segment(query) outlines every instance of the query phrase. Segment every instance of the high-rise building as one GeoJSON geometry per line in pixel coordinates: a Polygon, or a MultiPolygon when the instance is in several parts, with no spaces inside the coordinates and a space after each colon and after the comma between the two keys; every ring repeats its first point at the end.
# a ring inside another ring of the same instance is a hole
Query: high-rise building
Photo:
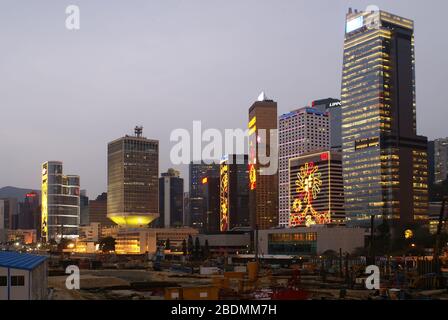
{"type": "Polygon", "coordinates": [[[85,226],[90,224],[89,219],[89,199],[86,193],[86,190],[81,190],[80,199],[80,225],[85,226]]]}
{"type": "Polygon", "coordinates": [[[99,223],[101,227],[108,227],[117,225],[111,220],[107,216],[107,193],[103,192],[102,194],[97,196],[96,200],[89,200],[89,224],[99,223]]]}
{"type": "Polygon", "coordinates": [[[428,188],[427,138],[417,135],[416,123],[415,74],[414,36],[414,21],[382,11],[359,12],[350,10],[347,15],[344,48],[342,87],[342,121],[343,157],[346,213],[350,224],[366,224],[372,215],[379,219],[389,219],[402,225],[427,219],[428,188]]]}
{"type": "MultiPolygon", "coordinates": [[[[252,228],[267,229],[278,226],[279,215],[278,196],[278,172],[276,167],[274,175],[269,168],[273,163],[264,164],[260,160],[260,155],[266,155],[266,157],[277,157],[278,155],[271,154],[271,143],[275,145],[277,141],[271,141],[271,137],[278,138],[275,134],[277,129],[277,103],[267,97],[263,92],[249,109],[249,175],[250,179],[249,183],[250,187],[249,198],[249,209],[252,228]]],[[[274,148],[276,153],[278,148],[274,148]]]]}
{"type": "Polygon", "coordinates": [[[136,127],[134,136],[126,136],[113,141],[108,144],[108,191],[107,206],[108,216],[112,221],[121,226],[128,227],[146,227],[155,219],[159,216],[159,205],[158,201],[159,197],[158,185],[159,165],[159,142],[156,140],[151,140],[142,136],[142,127],[136,127]]]}
{"type": "Polygon", "coordinates": [[[342,105],[340,99],[330,98],[325,99],[317,100],[312,102],[312,107],[322,112],[326,112],[329,116],[330,130],[329,134],[330,138],[330,149],[337,151],[342,151],[342,105]]]}
{"type": "Polygon", "coordinates": [[[293,227],[319,225],[341,225],[345,224],[344,200],[344,196],[342,172],[342,156],[340,152],[332,151],[322,151],[309,153],[289,160],[290,194],[290,220],[289,225],[293,227]]]}
{"type": "Polygon", "coordinates": [[[230,155],[223,157],[220,167],[220,232],[226,232],[238,227],[250,227],[249,204],[249,183],[248,160],[248,155],[230,155]]]}
{"type": "Polygon", "coordinates": [[[441,138],[430,142],[428,147],[429,151],[430,175],[430,181],[436,184],[440,184],[448,179],[448,138],[441,138]]]}
{"type": "Polygon", "coordinates": [[[189,166],[189,182],[190,186],[189,191],[190,198],[189,199],[189,218],[190,226],[199,230],[204,230],[205,224],[204,218],[205,216],[204,200],[202,183],[202,179],[207,176],[210,177],[219,177],[219,164],[201,161],[199,162],[191,162],[189,166]]]}
{"type": "Polygon", "coordinates": [[[1,198],[0,200],[3,200],[4,215],[3,219],[3,223],[4,229],[10,229],[10,230],[19,228],[18,227],[17,225],[18,221],[18,202],[16,198],[12,198],[11,197],[7,198],[1,198]]]}
{"type": "Polygon", "coordinates": [[[24,202],[19,203],[19,222],[18,229],[26,230],[30,230],[32,229],[36,231],[40,229],[40,201],[39,196],[36,192],[32,191],[32,192],[27,193],[23,201],[24,202]]]}
{"type": "Polygon", "coordinates": [[[76,238],[78,234],[80,222],[80,180],[79,176],[73,175],[63,175],[63,163],[58,161],[49,161],[42,164],[42,183],[41,206],[41,236],[42,240],[47,242],[51,240],[59,241],[63,238],[76,238]]]}
{"type": "Polygon", "coordinates": [[[305,107],[280,116],[279,121],[279,225],[285,227],[289,227],[290,217],[290,204],[289,175],[289,160],[307,153],[317,150],[328,150],[330,146],[330,124],[328,112],[313,108],[305,107]]]}
{"type": "Polygon", "coordinates": [[[211,174],[205,176],[202,180],[202,190],[203,200],[204,216],[202,220],[204,225],[202,229],[203,233],[213,234],[215,233],[219,233],[220,229],[220,178],[211,174]]]}
{"type": "Polygon", "coordinates": [[[219,219],[220,217],[219,212],[220,208],[219,187],[219,177],[216,177],[213,175],[202,177],[202,193],[204,197],[204,216],[203,220],[204,222],[204,226],[202,231],[205,233],[219,233],[219,219]]]}
{"type": "Polygon", "coordinates": [[[184,181],[180,176],[180,172],[170,168],[166,173],[162,173],[162,177],[159,180],[159,207],[160,215],[156,222],[156,227],[161,228],[180,227],[184,225],[183,223],[184,181]]]}

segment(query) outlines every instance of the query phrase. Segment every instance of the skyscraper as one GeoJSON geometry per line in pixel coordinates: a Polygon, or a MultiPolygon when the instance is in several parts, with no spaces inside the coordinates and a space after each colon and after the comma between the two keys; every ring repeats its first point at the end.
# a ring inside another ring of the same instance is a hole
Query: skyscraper
{"type": "Polygon", "coordinates": [[[207,176],[210,177],[219,177],[219,164],[213,163],[206,163],[203,161],[198,162],[191,162],[189,166],[189,182],[190,186],[189,195],[189,219],[190,226],[199,230],[204,230],[205,225],[205,221],[204,219],[206,215],[204,205],[204,199],[202,183],[202,179],[207,176]]]}
{"type": "Polygon", "coordinates": [[[205,176],[202,180],[201,184],[203,199],[203,206],[204,210],[203,225],[202,232],[211,234],[220,232],[220,178],[215,176],[214,174],[210,174],[205,176]]]}
{"type": "Polygon", "coordinates": [[[278,157],[270,153],[271,144],[277,141],[271,141],[271,134],[276,133],[277,127],[277,103],[267,97],[263,92],[249,109],[249,175],[250,179],[249,206],[249,211],[252,228],[267,229],[278,226],[279,209],[278,204],[278,174],[276,169],[274,174],[269,174],[268,169],[273,163],[262,164],[260,160],[260,154],[266,153],[266,157],[278,157]]]}
{"type": "Polygon", "coordinates": [[[223,157],[220,167],[220,231],[225,232],[230,231],[234,228],[239,227],[250,227],[249,206],[249,183],[248,160],[248,155],[233,155],[235,154],[223,157]]]}
{"type": "Polygon", "coordinates": [[[330,127],[329,116],[326,111],[320,111],[314,108],[305,107],[280,116],[279,121],[279,216],[279,225],[285,227],[289,227],[290,215],[290,195],[289,184],[290,180],[289,173],[289,160],[307,153],[318,150],[328,150],[330,146],[330,127]]]}
{"type": "Polygon", "coordinates": [[[432,182],[436,184],[440,184],[445,181],[448,177],[448,138],[441,138],[430,142],[429,147],[430,159],[429,161],[432,165],[432,169],[430,172],[432,182]]]}
{"type": "Polygon", "coordinates": [[[113,141],[108,144],[108,196],[107,201],[108,217],[118,225],[128,227],[145,227],[159,216],[159,205],[158,201],[159,197],[158,185],[159,165],[159,142],[156,140],[151,140],[142,136],[142,127],[136,127],[134,136],[126,136],[113,141]]]}
{"type": "Polygon", "coordinates": [[[18,229],[31,230],[29,229],[38,230],[40,227],[40,204],[39,195],[35,192],[30,192],[26,194],[26,195],[22,203],[19,203],[19,222],[18,229]]]}
{"type": "Polygon", "coordinates": [[[384,218],[405,224],[423,220],[427,217],[428,196],[427,139],[417,135],[416,124],[414,35],[414,21],[381,11],[361,12],[350,10],[347,16],[345,37],[342,86],[343,158],[346,212],[350,223],[365,224],[372,215],[379,219],[384,218]]]}
{"type": "Polygon", "coordinates": [[[41,236],[42,240],[47,242],[51,240],[59,241],[63,238],[68,238],[72,239],[77,237],[80,223],[80,180],[79,176],[73,175],[63,175],[63,163],[58,161],[50,161],[43,163],[42,168],[41,223],[41,236]]]}
{"type": "Polygon", "coordinates": [[[183,213],[184,191],[184,180],[180,176],[179,170],[169,169],[166,173],[162,173],[162,177],[159,178],[159,207],[160,215],[156,222],[157,227],[162,228],[179,227],[183,226],[183,213]]]}
{"type": "Polygon", "coordinates": [[[342,151],[342,105],[340,99],[328,98],[324,99],[316,100],[312,102],[312,107],[322,112],[328,113],[329,117],[330,129],[329,135],[330,139],[330,148],[335,151],[342,151]]]}

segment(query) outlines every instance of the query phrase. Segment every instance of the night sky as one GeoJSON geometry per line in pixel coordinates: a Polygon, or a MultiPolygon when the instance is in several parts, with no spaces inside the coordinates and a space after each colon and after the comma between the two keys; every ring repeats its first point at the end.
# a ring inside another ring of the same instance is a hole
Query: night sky
{"type": "MultiPolygon", "coordinates": [[[[145,136],[160,140],[160,172],[172,166],[168,155],[173,144],[169,140],[171,130],[178,128],[192,129],[192,120],[202,120],[202,128],[246,128],[248,109],[261,91],[279,103],[279,114],[307,105],[314,99],[340,96],[345,14],[350,6],[362,10],[373,2],[335,0],[317,1],[215,0],[147,0],[115,1],[111,0],[51,1],[0,0],[0,187],[10,185],[19,187],[40,188],[40,164],[47,160],[62,160],[67,174],[80,174],[82,186],[91,198],[106,190],[107,143],[126,134],[132,134],[135,125],[143,125],[145,136]],[[81,12],[81,30],[69,32],[65,27],[65,7],[71,4],[79,5],[81,12]]],[[[445,125],[448,114],[446,99],[448,66],[446,59],[448,48],[446,15],[448,4],[446,0],[391,0],[374,2],[380,9],[415,20],[418,133],[433,138],[448,136],[445,125]]],[[[178,167],[186,179],[186,167],[178,167]]]]}

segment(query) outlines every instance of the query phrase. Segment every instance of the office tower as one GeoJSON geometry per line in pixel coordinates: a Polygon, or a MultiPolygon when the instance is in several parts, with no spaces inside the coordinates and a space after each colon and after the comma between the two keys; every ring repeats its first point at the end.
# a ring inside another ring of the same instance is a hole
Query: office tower
{"type": "Polygon", "coordinates": [[[35,192],[29,192],[24,198],[23,202],[19,203],[19,222],[18,229],[27,230],[40,230],[40,202],[39,195],[35,192]]]}
{"type": "Polygon", "coordinates": [[[340,152],[332,151],[323,151],[308,153],[303,155],[289,160],[290,194],[290,220],[289,225],[293,227],[319,225],[342,225],[345,223],[344,202],[344,196],[342,172],[342,156],[340,152]]]}
{"type": "Polygon", "coordinates": [[[120,226],[127,227],[146,227],[155,219],[159,216],[159,205],[158,201],[159,195],[158,186],[159,164],[159,142],[156,140],[151,140],[142,136],[143,127],[136,127],[134,136],[126,136],[113,141],[108,144],[108,194],[107,199],[108,217],[114,222],[120,226]]]}
{"type": "Polygon", "coordinates": [[[440,184],[445,181],[448,177],[448,138],[442,138],[429,142],[429,152],[430,174],[430,180],[436,184],[440,184]]]}
{"type": "Polygon", "coordinates": [[[7,198],[1,198],[0,200],[3,200],[4,215],[3,219],[3,223],[4,229],[8,229],[10,230],[17,229],[18,217],[18,202],[16,198],[13,198],[9,197],[7,198]]]}
{"type": "Polygon", "coordinates": [[[162,177],[159,180],[159,207],[160,215],[155,224],[157,227],[162,228],[179,227],[183,226],[184,180],[180,176],[179,170],[169,169],[166,173],[162,173],[162,177]]]}
{"type": "Polygon", "coordinates": [[[89,199],[87,195],[86,194],[86,190],[81,190],[80,199],[80,225],[84,226],[89,225],[89,199]]]}
{"type": "Polygon", "coordinates": [[[189,191],[190,195],[189,202],[189,214],[190,226],[196,229],[200,230],[204,230],[205,224],[204,218],[205,216],[204,200],[202,184],[202,179],[207,176],[212,177],[219,177],[219,164],[213,163],[206,163],[203,161],[199,162],[191,162],[189,166],[189,179],[190,187],[189,191]]]}
{"type": "MultiPolygon", "coordinates": [[[[271,137],[278,139],[276,135],[272,136],[277,130],[277,103],[271,99],[267,98],[265,94],[261,93],[257,101],[253,103],[249,110],[249,177],[250,175],[249,209],[252,228],[267,229],[278,226],[279,215],[278,196],[278,168],[275,168],[275,174],[270,174],[269,167],[273,165],[272,161],[268,164],[261,163],[260,156],[266,155],[268,157],[278,157],[277,153],[271,155],[271,143],[276,145],[277,141],[271,141],[271,137]]],[[[277,152],[277,146],[275,146],[275,152],[277,152]]]]}
{"type": "Polygon", "coordinates": [[[411,20],[380,11],[362,12],[349,12],[347,16],[344,53],[342,87],[343,157],[346,214],[350,224],[367,224],[371,216],[381,219],[391,219],[394,225],[402,225],[427,219],[428,188],[427,138],[417,135],[416,123],[415,76],[414,51],[414,35],[413,24],[411,20]]]}
{"type": "Polygon", "coordinates": [[[222,158],[220,166],[220,232],[226,232],[238,227],[250,227],[249,206],[249,183],[248,160],[248,155],[229,155],[222,158]]]}
{"type": "Polygon", "coordinates": [[[322,112],[326,112],[329,116],[330,130],[329,137],[330,135],[330,149],[337,151],[342,151],[342,105],[340,99],[328,98],[326,99],[316,100],[312,102],[312,107],[322,112]]]}
{"type": "Polygon", "coordinates": [[[204,225],[202,231],[205,233],[212,234],[220,232],[220,178],[215,176],[214,174],[210,174],[212,175],[207,175],[202,179],[201,186],[203,198],[203,204],[204,212],[203,223],[204,225]]]}
{"type": "Polygon", "coordinates": [[[95,223],[99,223],[101,227],[107,227],[116,225],[112,220],[107,217],[107,193],[103,192],[102,194],[97,196],[95,200],[89,200],[89,224],[95,223]]]}
{"type": "Polygon", "coordinates": [[[73,175],[63,175],[63,163],[58,161],[49,161],[42,164],[42,173],[41,226],[41,239],[46,242],[53,240],[58,242],[63,238],[67,238],[71,239],[78,237],[78,230],[80,223],[80,180],[79,176],[73,175]]]}
{"type": "Polygon", "coordinates": [[[330,122],[328,113],[314,108],[305,107],[283,115],[279,119],[279,225],[285,227],[289,227],[290,217],[290,201],[289,178],[289,160],[291,159],[316,150],[328,150],[330,146],[330,122]]]}

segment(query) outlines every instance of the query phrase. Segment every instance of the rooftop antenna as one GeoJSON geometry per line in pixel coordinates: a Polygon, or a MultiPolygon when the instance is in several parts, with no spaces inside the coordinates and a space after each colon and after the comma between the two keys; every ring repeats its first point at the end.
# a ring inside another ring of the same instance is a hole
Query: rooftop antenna
{"type": "Polygon", "coordinates": [[[135,130],[135,136],[138,137],[142,137],[143,127],[141,126],[136,126],[134,130],[135,130]]]}

